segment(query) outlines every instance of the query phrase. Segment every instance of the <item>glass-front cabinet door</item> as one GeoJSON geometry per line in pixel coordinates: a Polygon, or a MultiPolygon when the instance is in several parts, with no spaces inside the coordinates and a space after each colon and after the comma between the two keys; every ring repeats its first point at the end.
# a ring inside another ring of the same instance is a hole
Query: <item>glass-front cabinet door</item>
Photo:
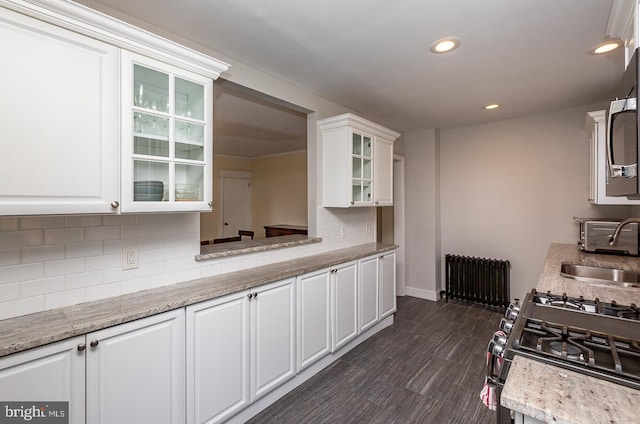
{"type": "Polygon", "coordinates": [[[373,140],[372,136],[360,132],[352,131],[352,176],[351,180],[352,192],[352,204],[372,203],[372,187],[373,179],[372,170],[373,148],[372,144],[373,140]]]}
{"type": "Polygon", "coordinates": [[[122,212],[191,211],[211,211],[212,189],[212,80],[167,64],[128,52],[123,52],[122,165],[122,212]]]}

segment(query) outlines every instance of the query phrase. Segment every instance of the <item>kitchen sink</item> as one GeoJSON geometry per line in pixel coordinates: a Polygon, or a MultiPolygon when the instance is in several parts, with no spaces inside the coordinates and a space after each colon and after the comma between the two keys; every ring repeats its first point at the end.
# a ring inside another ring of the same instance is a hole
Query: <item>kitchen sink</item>
{"type": "Polygon", "coordinates": [[[561,276],[589,283],[600,284],[631,288],[640,288],[640,272],[611,268],[584,265],[580,264],[566,263],[561,264],[561,276]]]}

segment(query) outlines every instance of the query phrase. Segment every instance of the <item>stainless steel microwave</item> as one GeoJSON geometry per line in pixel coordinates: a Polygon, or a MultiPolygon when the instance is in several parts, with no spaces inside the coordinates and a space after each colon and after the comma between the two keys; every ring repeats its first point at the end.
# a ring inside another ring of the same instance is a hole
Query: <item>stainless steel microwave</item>
{"type": "Polygon", "coordinates": [[[606,192],[607,196],[625,196],[631,198],[640,198],[640,188],[638,174],[639,153],[638,144],[638,115],[637,111],[638,97],[638,48],[630,61],[616,90],[615,97],[607,110],[607,171],[606,192]]]}

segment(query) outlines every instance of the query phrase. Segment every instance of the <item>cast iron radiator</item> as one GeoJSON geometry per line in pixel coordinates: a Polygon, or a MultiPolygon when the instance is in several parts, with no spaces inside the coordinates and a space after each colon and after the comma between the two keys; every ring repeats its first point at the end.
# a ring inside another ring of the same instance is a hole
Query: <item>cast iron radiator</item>
{"type": "Polygon", "coordinates": [[[499,308],[506,308],[510,301],[510,264],[508,260],[489,259],[446,254],[445,259],[445,269],[446,289],[440,293],[442,299],[443,294],[448,302],[448,298],[478,303],[499,308]]]}

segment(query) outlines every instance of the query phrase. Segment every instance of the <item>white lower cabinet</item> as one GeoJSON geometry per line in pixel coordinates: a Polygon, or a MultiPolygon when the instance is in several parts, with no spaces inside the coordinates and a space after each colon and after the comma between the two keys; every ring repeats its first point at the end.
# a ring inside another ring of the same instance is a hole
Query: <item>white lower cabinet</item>
{"type": "Polygon", "coordinates": [[[379,259],[378,255],[359,260],[358,283],[358,308],[359,312],[358,321],[359,332],[363,332],[377,323],[379,315],[379,289],[378,285],[379,259]]]}
{"type": "Polygon", "coordinates": [[[147,422],[173,424],[184,423],[184,310],[180,309],[98,331],[5,357],[0,358],[0,399],[4,401],[69,401],[70,423],[113,424],[135,424],[147,422]]]}
{"type": "Polygon", "coordinates": [[[85,422],[85,357],[84,352],[78,351],[77,347],[85,341],[84,335],[12,355],[0,358],[0,401],[31,401],[35,402],[58,401],[69,401],[69,424],[80,424],[85,422]]]}
{"type": "Polygon", "coordinates": [[[353,261],[348,263],[339,265],[331,270],[331,281],[332,311],[331,315],[332,319],[332,353],[353,339],[358,335],[358,327],[357,262],[353,261]]]}
{"type": "Polygon", "coordinates": [[[86,393],[86,409],[87,423],[96,424],[137,424],[141,423],[168,424],[179,424],[184,422],[185,411],[184,398],[185,360],[184,356],[185,336],[184,309],[179,309],[87,334],[86,376],[87,380],[86,393]]]}
{"type": "Polygon", "coordinates": [[[295,286],[293,278],[187,307],[187,423],[217,423],[227,419],[295,375],[295,286]]]}
{"type": "Polygon", "coordinates": [[[297,371],[300,371],[331,352],[331,321],[330,270],[321,271],[307,274],[297,277],[297,371]]]}
{"type": "Polygon", "coordinates": [[[379,275],[379,291],[380,295],[379,308],[380,306],[379,317],[380,320],[397,311],[396,304],[396,255],[394,251],[380,255],[379,260],[380,264],[379,275]]]}

